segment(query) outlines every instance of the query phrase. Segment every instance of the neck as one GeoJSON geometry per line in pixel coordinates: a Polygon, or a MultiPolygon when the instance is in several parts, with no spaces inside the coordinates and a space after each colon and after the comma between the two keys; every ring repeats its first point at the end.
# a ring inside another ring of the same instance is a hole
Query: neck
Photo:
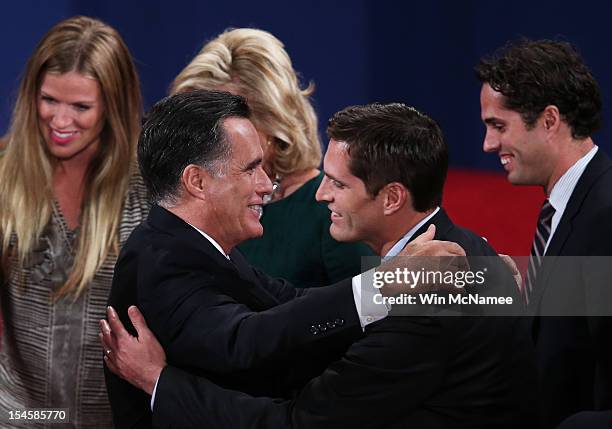
{"type": "Polygon", "coordinates": [[[595,145],[590,137],[582,140],[569,139],[569,141],[559,145],[561,149],[559,153],[552,173],[548,181],[545,185],[544,190],[547,196],[548,197],[557,182],[572,166],[589,152],[595,145]]]}
{"type": "Polygon", "coordinates": [[[384,222],[384,227],[385,231],[380,234],[381,239],[376,245],[370,244],[374,251],[381,256],[386,255],[396,243],[402,239],[406,234],[420,222],[432,213],[433,209],[423,212],[417,212],[411,209],[406,212],[397,212],[387,217],[384,222]]]}
{"type": "Polygon", "coordinates": [[[219,244],[225,254],[229,255],[231,251],[236,244],[229,244],[224,242],[221,238],[220,234],[216,232],[217,230],[210,225],[205,219],[210,218],[206,214],[206,207],[202,207],[202,204],[199,204],[199,200],[195,199],[190,201],[186,201],[184,199],[175,205],[159,204],[164,208],[178,217],[187,223],[195,227],[204,232],[219,244]]]}

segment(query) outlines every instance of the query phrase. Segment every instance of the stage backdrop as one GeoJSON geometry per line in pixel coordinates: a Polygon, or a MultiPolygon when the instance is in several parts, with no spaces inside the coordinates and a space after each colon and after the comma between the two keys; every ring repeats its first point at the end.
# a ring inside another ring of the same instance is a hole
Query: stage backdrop
{"type": "MultiPolygon", "coordinates": [[[[1,5],[0,46],[0,132],[6,132],[21,70],[38,40],[56,21],[78,14],[92,15],[112,24],[123,35],[137,63],[147,107],[165,95],[169,83],[201,47],[203,43],[228,27],[256,27],[270,31],[283,41],[305,83],[314,81],[317,87],[314,98],[323,137],[327,118],[334,112],[348,105],[376,101],[402,101],[425,111],[441,124],[450,147],[452,171],[445,203],[452,215],[483,234],[494,231],[491,242],[502,251],[527,254],[542,192],[532,189],[518,189],[497,185],[504,182],[497,156],[482,153],[481,146],[484,129],[479,116],[479,85],[472,70],[479,58],[509,40],[524,36],[534,38],[562,38],[577,45],[601,85],[605,108],[605,124],[609,123],[609,105],[612,88],[612,57],[610,53],[612,4],[598,1],[540,3],[522,0],[509,2],[469,1],[436,1],[422,2],[382,0],[255,1],[237,0],[229,2],[195,1],[168,1],[64,0],[44,1],[22,0],[1,5]],[[472,171],[485,169],[498,174],[470,175],[472,171]]],[[[595,137],[596,143],[608,151],[612,148],[610,130],[605,126],[595,137]]]]}

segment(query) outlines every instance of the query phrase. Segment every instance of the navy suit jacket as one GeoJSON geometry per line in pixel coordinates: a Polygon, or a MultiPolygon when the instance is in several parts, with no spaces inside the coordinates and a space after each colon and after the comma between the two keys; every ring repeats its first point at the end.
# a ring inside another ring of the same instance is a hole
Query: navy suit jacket
{"type": "MultiPolygon", "coordinates": [[[[222,386],[247,392],[253,395],[289,396],[345,350],[348,345],[362,334],[355,306],[350,279],[325,288],[297,289],[284,280],[271,278],[251,267],[237,250],[231,251],[229,261],[204,237],[192,227],[170,212],[158,206],[153,206],[147,220],[134,230],[118,258],[109,303],[115,307],[123,323],[135,334],[127,315],[128,306],[136,303],[144,315],[149,326],[165,349],[169,363],[192,373],[205,376],[222,386]]],[[[115,427],[151,427],[150,397],[106,370],[106,380],[115,427]]]]}
{"type": "MultiPolygon", "coordinates": [[[[526,318],[457,316],[453,317],[389,317],[368,326],[364,337],[350,346],[344,356],[332,364],[318,377],[314,379],[292,400],[274,400],[221,388],[207,380],[169,366],[163,370],[159,381],[154,410],[154,421],[158,427],[257,428],[335,428],[446,427],[450,428],[469,427],[526,427],[536,415],[532,412],[535,380],[531,345],[526,318]]],[[[458,242],[470,256],[494,256],[495,252],[478,236],[453,224],[442,209],[429,221],[437,225],[436,238],[458,242]]],[[[512,294],[516,288],[505,266],[495,259],[503,267],[499,286],[506,288],[505,293],[512,294]]],[[[427,223],[415,236],[426,230],[427,223]]]]}
{"type": "Polygon", "coordinates": [[[572,194],[547,250],[543,264],[537,275],[533,298],[530,303],[531,310],[540,315],[534,319],[533,327],[540,391],[541,413],[541,427],[554,428],[566,417],[581,410],[595,410],[612,409],[612,317],[596,317],[612,314],[612,243],[612,163],[607,155],[600,148],[583,173],[572,194]]]}

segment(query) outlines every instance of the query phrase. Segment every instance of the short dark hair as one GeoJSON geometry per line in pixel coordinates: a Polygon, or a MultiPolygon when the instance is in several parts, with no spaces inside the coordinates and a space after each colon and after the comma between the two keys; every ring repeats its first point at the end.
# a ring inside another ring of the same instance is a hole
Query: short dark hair
{"type": "Polygon", "coordinates": [[[541,112],[549,105],[555,105],[571,129],[573,138],[580,139],[590,137],[601,125],[601,99],[599,87],[597,83],[575,47],[567,42],[548,40],[536,40],[523,39],[510,43],[495,52],[491,57],[482,59],[475,69],[480,82],[489,84],[492,88],[505,96],[504,107],[519,112],[528,128],[533,127],[541,112]]]}
{"type": "Polygon", "coordinates": [[[448,166],[448,151],[442,132],[436,122],[414,108],[400,103],[383,104],[374,103],[366,105],[348,107],[337,113],[329,120],[327,131],[330,138],[347,144],[350,161],[349,167],[352,174],[361,179],[370,195],[375,196],[387,184],[393,182],[402,183],[411,194],[415,211],[423,212],[441,204],[443,188],[448,166]]]}
{"type": "Polygon", "coordinates": [[[152,107],[145,120],[138,144],[138,162],[143,179],[154,201],[158,203],[168,199],[174,200],[183,170],[190,164],[200,165],[215,175],[223,174],[225,161],[231,156],[231,147],[226,140],[222,124],[227,117],[249,118],[249,109],[244,98],[226,92],[198,90],[166,97],[152,107]]]}

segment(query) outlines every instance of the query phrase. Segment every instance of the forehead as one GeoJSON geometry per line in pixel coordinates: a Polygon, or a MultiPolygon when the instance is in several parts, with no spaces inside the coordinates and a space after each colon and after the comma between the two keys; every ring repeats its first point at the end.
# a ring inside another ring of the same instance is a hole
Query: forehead
{"type": "Polygon", "coordinates": [[[502,122],[506,124],[521,124],[525,126],[522,116],[519,112],[505,107],[505,96],[501,93],[495,90],[488,84],[483,84],[481,91],[481,119],[486,123],[502,122]]]}
{"type": "Polygon", "coordinates": [[[99,83],[94,79],[77,72],[72,71],[64,74],[52,73],[48,72],[43,75],[41,86],[41,91],[48,93],[52,95],[85,100],[91,100],[93,101],[99,97],[100,91],[99,83]]]}
{"type": "Polygon", "coordinates": [[[258,135],[253,125],[249,119],[237,117],[225,118],[222,125],[224,129],[225,135],[232,149],[232,159],[239,160],[251,160],[261,156],[262,152],[258,135]]]}
{"type": "Polygon", "coordinates": [[[494,90],[488,83],[484,83],[481,89],[480,96],[481,106],[483,113],[486,111],[491,112],[499,110],[506,110],[503,104],[504,98],[503,94],[499,92],[494,90]]]}
{"type": "Polygon", "coordinates": [[[324,159],[324,172],[337,178],[343,177],[344,179],[354,177],[350,171],[349,165],[350,163],[350,156],[348,152],[348,146],[343,142],[330,139],[324,159]]]}

